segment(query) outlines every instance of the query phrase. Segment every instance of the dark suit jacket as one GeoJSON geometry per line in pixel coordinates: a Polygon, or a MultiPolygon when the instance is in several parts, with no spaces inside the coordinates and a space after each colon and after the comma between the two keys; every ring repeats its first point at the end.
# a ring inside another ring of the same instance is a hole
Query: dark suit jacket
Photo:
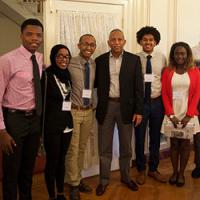
{"type": "MultiPolygon", "coordinates": [[[[144,94],[143,83],[143,78],[141,70],[141,65],[140,58],[137,56],[128,52],[124,51],[122,61],[119,77],[120,93],[120,108],[123,122],[126,124],[131,123],[134,114],[142,114],[143,108],[143,98],[144,94]]],[[[99,123],[102,124],[104,119],[107,112],[108,101],[109,95],[110,82],[109,63],[109,56],[110,52],[105,53],[96,58],[95,63],[96,61],[96,68],[95,87],[97,87],[98,102],[97,107],[96,113],[96,117],[99,123]]]]}

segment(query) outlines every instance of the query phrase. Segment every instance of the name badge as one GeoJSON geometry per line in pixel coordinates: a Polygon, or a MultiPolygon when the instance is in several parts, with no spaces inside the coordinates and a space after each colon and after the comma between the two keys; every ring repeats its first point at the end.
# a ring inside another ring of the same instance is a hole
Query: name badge
{"type": "Polygon", "coordinates": [[[93,92],[89,89],[84,89],[83,92],[82,97],[85,98],[89,98],[90,100],[92,93],[93,92]]]}
{"type": "Polygon", "coordinates": [[[144,81],[147,82],[153,82],[154,78],[154,74],[144,74],[144,81]]]}
{"type": "Polygon", "coordinates": [[[71,111],[71,105],[72,103],[68,101],[63,101],[62,107],[62,111],[71,111]]]}
{"type": "Polygon", "coordinates": [[[182,99],[182,98],[184,94],[181,92],[173,92],[173,99],[182,99]]]}

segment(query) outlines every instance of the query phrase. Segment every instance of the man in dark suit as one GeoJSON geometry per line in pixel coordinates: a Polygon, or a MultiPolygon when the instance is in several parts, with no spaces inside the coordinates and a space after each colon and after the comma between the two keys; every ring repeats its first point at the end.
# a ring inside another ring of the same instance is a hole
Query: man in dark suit
{"type": "Polygon", "coordinates": [[[100,196],[104,193],[109,182],[110,172],[112,157],[112,152],[113,136],[115,123],[117,124],[118,130],[120,150],[119,165],[120,163],[121,182],[125,184],[130,189],[134,191],[138,190],[137,186],[131,179],[129,174],[130,168],[130,163],[132,151],[131,149],[132,127],[132,121],[136,127],[142,121],[143,99],[143,82],[140,59],[135,55],[123,50],[123,48],[126,42],[123,32],[119,29],[115,29],[110,32],[108,44],[112,50],[96,58],[96,78],[95,82],[97,89],[98,101],[96,115],[98,122],[99,145],[100,167],[100,183],[96,189],[96,195],[100,196]]]}

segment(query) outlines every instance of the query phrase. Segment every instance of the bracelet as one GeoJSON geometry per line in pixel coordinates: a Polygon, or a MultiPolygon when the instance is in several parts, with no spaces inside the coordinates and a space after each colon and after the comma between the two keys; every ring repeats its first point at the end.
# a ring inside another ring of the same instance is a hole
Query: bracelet
{"type": "Polygon", "coordinates": [[[169,115],[169,118],[172,119],[173,119],[175,115],[169,115]]]}

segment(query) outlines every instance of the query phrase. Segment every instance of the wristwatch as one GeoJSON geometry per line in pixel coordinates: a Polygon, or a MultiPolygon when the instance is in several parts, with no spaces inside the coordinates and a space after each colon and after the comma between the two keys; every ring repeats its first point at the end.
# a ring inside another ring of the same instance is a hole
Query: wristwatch
{"type": "Polygon", "coordinates": [[[174,115],[169,115],[170,120],[171,119],[174,118],[174,115]]]}

